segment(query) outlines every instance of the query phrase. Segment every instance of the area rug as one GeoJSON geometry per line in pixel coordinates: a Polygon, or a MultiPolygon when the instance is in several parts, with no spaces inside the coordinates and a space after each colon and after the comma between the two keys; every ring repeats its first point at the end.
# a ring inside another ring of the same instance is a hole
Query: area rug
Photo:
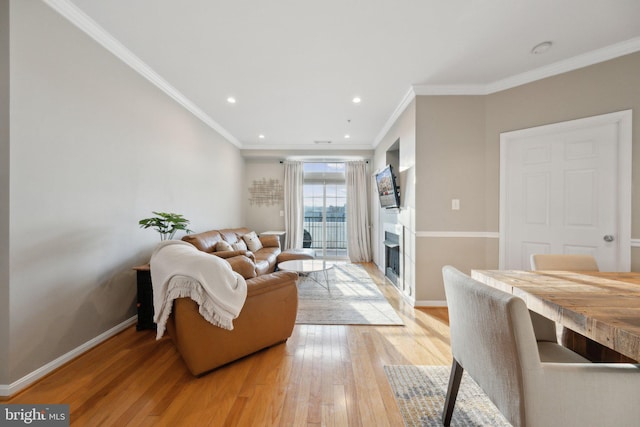
{"type": "MultiPolygon", "coordinates": [[[[386,374],[405,422],[405,426],[442,426],[442,414],[450,372],[450,367],[444,366],[428,366],[393,365],[383,367],[386,374]]],[[[464,372],[460,386],[450,426],[511,426],[474,380],[464,372]]]]}
{"type": "Polygon", "coordinates": [[[403,322],[364,269],[356,264],[345,263],[337,265],[328,271],[329,285],[327,290],[323,272],[315,273],[310,277],[301,276],[298,282],[298,294],[299,302],[296,323],[301,324],[329,324],[336,325],[341,324],[364,325],[403,325],[403,322]]]}

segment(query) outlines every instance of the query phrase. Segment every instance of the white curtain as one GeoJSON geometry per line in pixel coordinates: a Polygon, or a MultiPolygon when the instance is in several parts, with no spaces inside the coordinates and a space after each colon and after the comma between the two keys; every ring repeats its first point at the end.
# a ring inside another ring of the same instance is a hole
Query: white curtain
{"type": "Polygon", "coordinates": [[[304,178],[303,169],[303,162],[293,161],[284,161],[284,217],[286,234],[285,245],[284,249],[295,248],[302,248],[303,242],[303,182],[304,178]]]}
{"type": "Polygon", "coordinates": [[[350,161],[346,163],[346,183],[348,204],[347,209],[347,223],[348,249],[349,257],[352,262],[368,262],[372,260],[370,239],[368,183],[367,165],[365,161],[350,161]]]}

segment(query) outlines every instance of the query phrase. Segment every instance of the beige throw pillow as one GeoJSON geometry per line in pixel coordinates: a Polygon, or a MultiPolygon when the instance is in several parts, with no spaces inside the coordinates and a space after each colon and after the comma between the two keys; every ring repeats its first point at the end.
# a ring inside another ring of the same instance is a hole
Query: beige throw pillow
{"type": "Polygon", "coordinates": [[[232,245],[233,250],[247,250],[247,246],[243,240],[239,240],[238,242],[232,244],[231,247],[232,245]]]}
{"type": "Polygon", "coordinates": [[[253,232],[248,233],[243,236],[243,239],[247,246],[250,251],[255,252],[263,248],[263,246],[261,242],[255,232],[251,231],[253,232]]]}
{"type": "Polygon", "coordinates": [[[220,251],[229,251],[233,250],[230,244],[225,241],[220,241],[216,243],[215,251],[217,252],[220,251]]]}

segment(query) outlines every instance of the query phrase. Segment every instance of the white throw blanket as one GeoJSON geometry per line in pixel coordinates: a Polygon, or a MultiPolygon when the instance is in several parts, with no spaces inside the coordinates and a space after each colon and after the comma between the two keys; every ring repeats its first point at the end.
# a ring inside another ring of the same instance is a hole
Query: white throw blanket
{"type": "Polygon", "coordinates": [[[157,340],[163,336],[168,318],[171,313],[173,302],[176,298],[189,297],[199,305],[199,312],[206,320],[215,325],[229,330],[233,329],[232,320],[238,317],[246,299],[247,286],[243,277],[232,270],[231,266],[221,258],[201,251],[189,243],[179,240],[162,241],[155,249],[150,260],[154,300],[154,320],[157,324],[157,340]]]}

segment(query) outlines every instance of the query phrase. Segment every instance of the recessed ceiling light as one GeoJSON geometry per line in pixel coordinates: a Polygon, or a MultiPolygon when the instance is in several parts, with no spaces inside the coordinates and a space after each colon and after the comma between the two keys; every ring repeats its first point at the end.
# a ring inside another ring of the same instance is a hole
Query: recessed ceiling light
{"type": "Polygon", "coordinates": [[[350,137],[350,135],[349,134],[345,134],[344,137],[345,139],[349,139],[350,137]]]}
{"type": "Polygon", "coordinates": [[[227,100],[228,103],[234,104],[236,103],[236,99],[233,97],[228,97],[227,100]]]}
{"type": "Polygon", "coordinates": [[[259,137],[259,139],[264,139],[265,137],[265,135],[261,134],[257,137],[259,137]]]}
{"type": "Polygon", "coordinates": [[[357,104],[361,102],[361,98],[359,97],[354,97],[352,100],[353,103],[357,104]]]}
{"type": "Polygon", "coordinates": [[[549,50],[552,46],[553,43],[550,41],[546,41],[541,43],[540,43],[532,48],[531,53],[534,54],[540,54],[544,53],[549,50]]]}

